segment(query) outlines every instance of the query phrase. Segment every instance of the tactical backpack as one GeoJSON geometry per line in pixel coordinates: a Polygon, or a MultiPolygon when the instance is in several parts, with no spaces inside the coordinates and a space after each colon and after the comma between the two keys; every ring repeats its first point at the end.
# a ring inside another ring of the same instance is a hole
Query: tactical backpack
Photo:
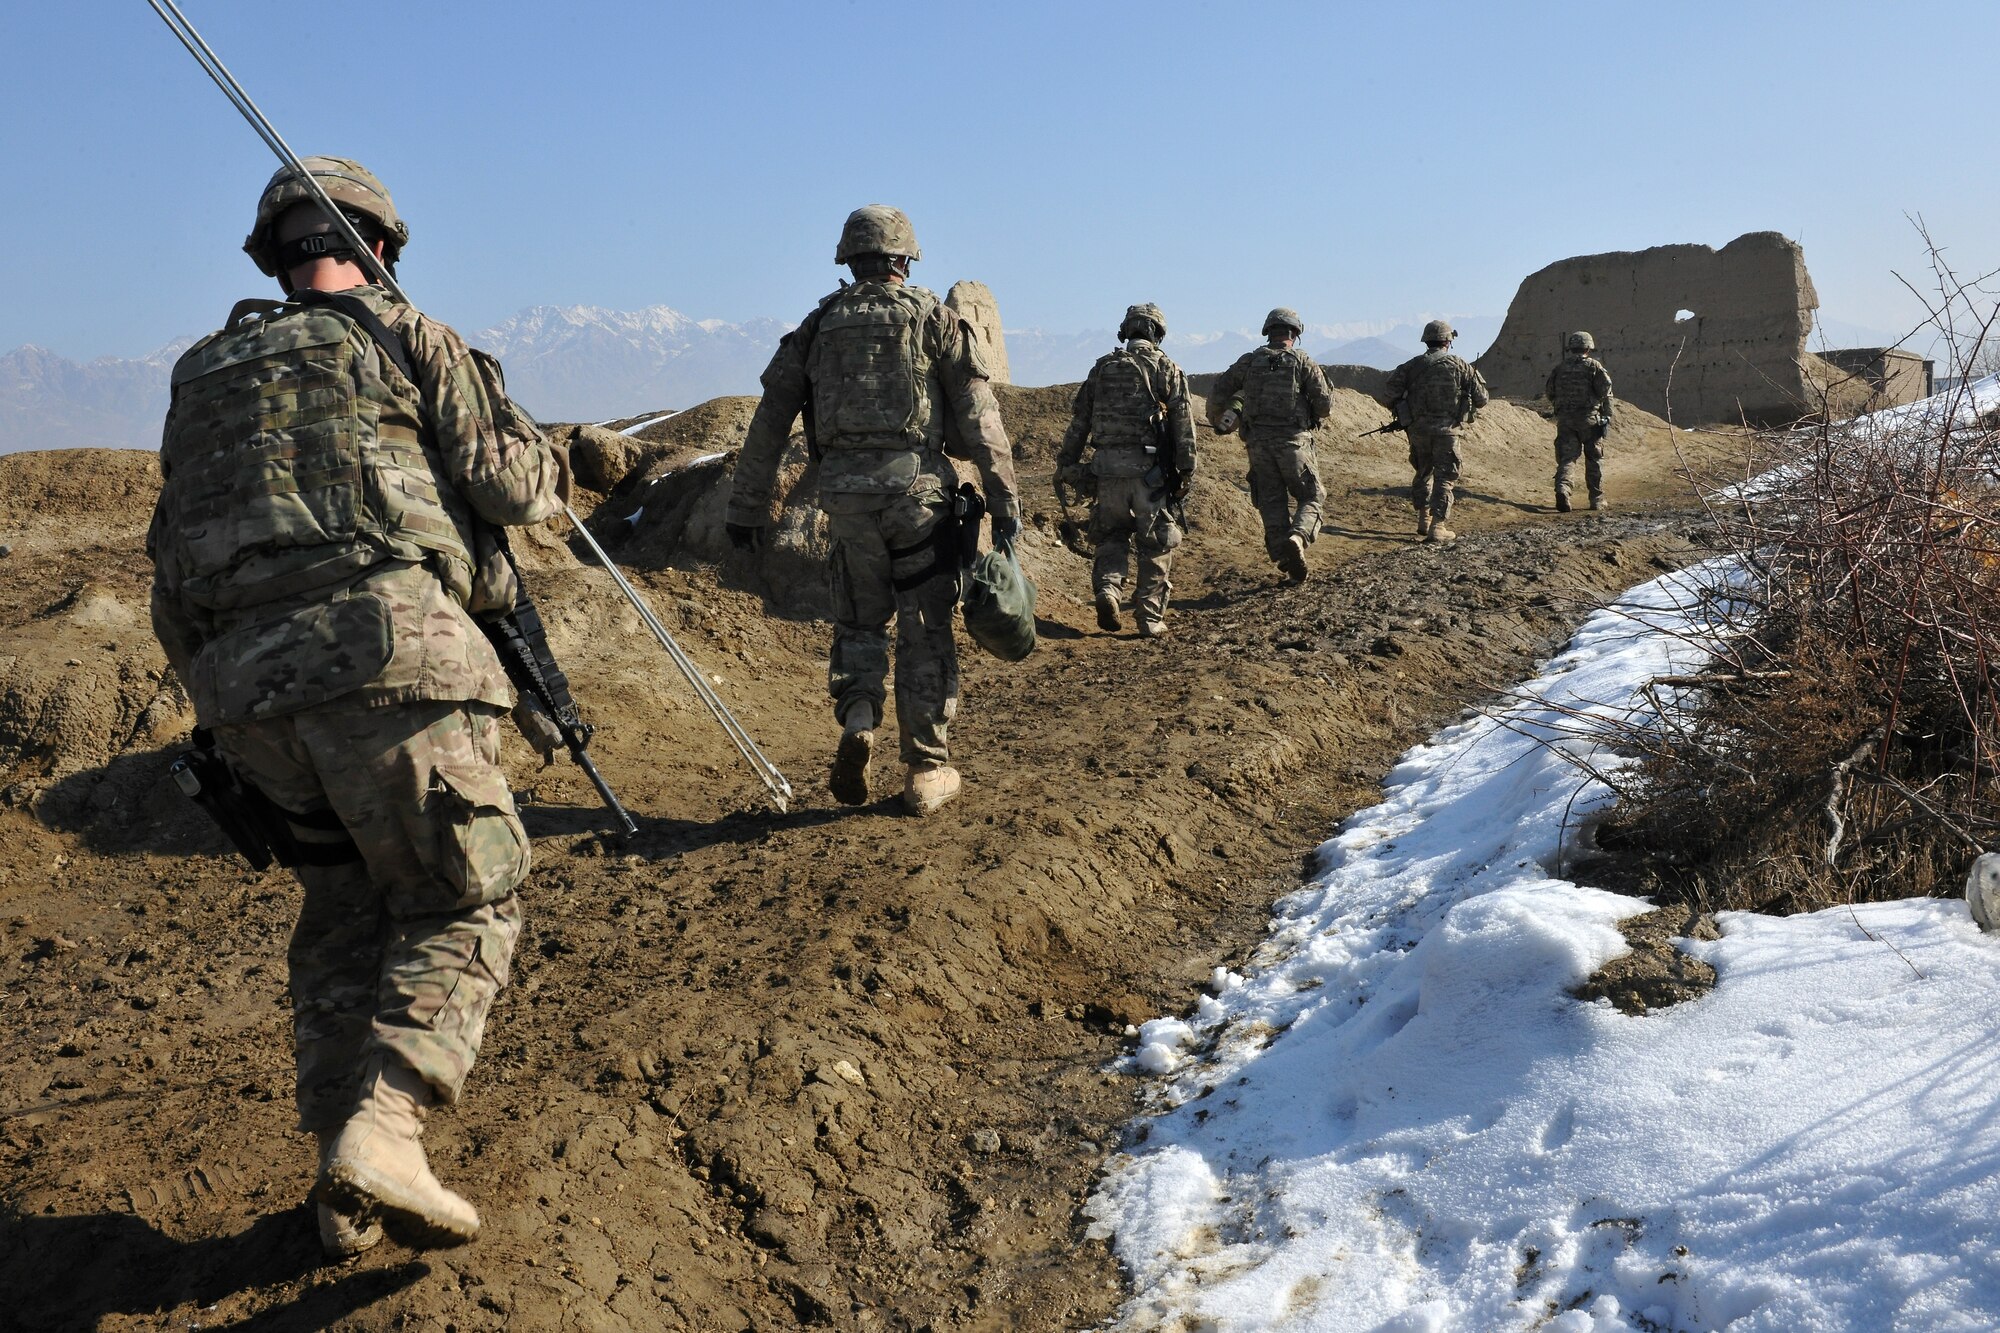
{"type": "Polygon", "coordinates": [[[806,365],[812,387],[813,429],[820,448],[925,448],[932,414],[928,387],[929,365],[921,344],[922,325],[938,301],[928,291],[890,284],[866,284],[838,293],[821,308],[806,365]]]}
{"type": "Polygon", "coordinates": [[[1300,353],[1294,348],[1257,348],[1247,369],[1242,393],[1243,415],[1253,426],[1295,426],[1307,424],[1301,390],[1302,362],[1300,353]]]}

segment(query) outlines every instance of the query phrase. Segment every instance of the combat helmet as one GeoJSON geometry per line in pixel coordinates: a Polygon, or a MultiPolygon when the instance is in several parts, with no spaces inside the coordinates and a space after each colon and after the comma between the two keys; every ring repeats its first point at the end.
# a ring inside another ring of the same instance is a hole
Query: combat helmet
{"type": "Polygon", "coordinates": [[[1163,312],[1156,304],[1148,302],[1129,306],[1118,330],[1118,336],[1121,340],[1149,335],[1135,331],[1135,324],[1150,323],[1152,330],[1149,340],[1157,342],[1165,337],[1167,327],[1163,312]]]}
{"type": "Polygon", "coordinates": [[[1428,346],[1444,346],[1456,338],[1457,332],[1447,321],[1440,319],[1428,321],[1422,332],[1422,341],[1428,346]]]}
{"type": "Polygon", "coordinates": [[[1593,335],[1586,331],[1576,331],[1568,334],[1565,340],[1565,350],[1573,352],[1585,352],[1594,350],[1595,346],[1593,335]]]}
{"type": "Polygon", "coordinates": [[[913,261],[922,258],[910,219],[900,209],[878,204],[869,204],[852,212],[844,223],[836,251],[835,264],[847,264],[864,255],[879,254],[904,257],[913,261]]]}
{"type": "MultiPolygon", "coordinates": [[[[383,263],[393,269],[409,237],[408,226],[399,218],[388,190],[375,175],[354,160],[316,155],[303,158],[301,163],[339,209],[351,216],[365,218],[381,229],[384,242],[383,263]]],[[[310,188],[289,165],[272,175],[259,200],[254,224],[242,247],[268,277],[278,275],[277,221],[294,206],[316,198],[310,188]]]]}
{"type": "Polygon", "coordinates": [[[1268,336],[1274,328],[1283,327],[1291,329],[1295,337],[1304,335],[1303,321],[1295,310],[1280,307],[1270,311],[1266,318],[1260,331],[1264,336],[1268,336]]]}

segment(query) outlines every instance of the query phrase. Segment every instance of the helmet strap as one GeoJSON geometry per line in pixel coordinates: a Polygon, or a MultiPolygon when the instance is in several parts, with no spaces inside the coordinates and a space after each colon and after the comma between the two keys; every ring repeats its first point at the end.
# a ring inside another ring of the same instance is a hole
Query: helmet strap
{"type": "Polygon", "coordinates": [[[353,249],[337,231],[307,235],[290,241],[274,243],[276,265],[280,272],[287,272],[292,268],[323,258],[352,259],[356,256],[353,249]]]}
{"type": "Polygon", "coordinates": [[[858,255],[848,265],[858,280],[879,280],[892,275],[907,281],[909,274],[910,259],[906,256],[883,254],[858,255]]]}

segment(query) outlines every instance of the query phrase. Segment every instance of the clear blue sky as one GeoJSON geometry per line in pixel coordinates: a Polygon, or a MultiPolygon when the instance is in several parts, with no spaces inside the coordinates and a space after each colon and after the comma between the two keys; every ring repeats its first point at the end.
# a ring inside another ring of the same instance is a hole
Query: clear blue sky
{"type": "MultiPolygon", "coordinates": [[[[831,250],[846,211],[875,200],[906,208],[926,250],[916,280],[941,289],[960,276],[990,282],[1010,327],[1109,328],[1127,302],[1151,298],[1185,331],[1251,326],[1271,304],[1293,304],[1314,324],[1402,317],[1416,312],[1501,313],[1525,274],[1567,255],[1778,230],[1801,240],[1827,316],[1890,329],[1920,316],[1891,273],[1925,269],[1907,214],[1920,214],[1966,268],[2000,266],[2000,187],[1980,80],[2000,43],[2000,4],[1792,3],[1122,3],[554,3],[343,0],[321,5],[190,0],[185,9],[298,150],[357,156],[385,177],[415,233],[401,274],[419,305],[469,331],[532,304],[671,305],[697,318],[800,317],[836,279],[831,250]]],[[[131,355],[217,324],[234,299],[270,289],[237,249],[273,160],[141,0],[20,1],[0,20],[1,350],[32,340],[69,356],[131,355]]]]}

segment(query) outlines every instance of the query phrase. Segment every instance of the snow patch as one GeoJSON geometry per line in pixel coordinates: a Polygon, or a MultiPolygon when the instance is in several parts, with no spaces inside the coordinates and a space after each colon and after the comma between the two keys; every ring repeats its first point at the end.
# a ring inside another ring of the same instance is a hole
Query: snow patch
{"type": "Polygon", "coordinates": [[[1715,595],[1728,570],[1712,565],[1645,584],[1593,618],[1506,713],[1460,722],[1402,758],[1380,805],[1356,815],[1321,849],[1319,877],[1277,903],[1266,941],[1187,1017],[1143,1025],[1134,1067],[1158,1075],[1159,1113],[1112,1164],[1086,1211],[1126,1266],[1135,1288],[1123,1324],[1218,1330],[1561,1330],[1565,1333],[1834,1329],[1972,1330],[2000,1324],[2000,1250],[1989,1237],[2000,1194],[1993,1026],[2000,956],[1957,901],[1912,900],[1782,919],[1725,913],[1723,940],[1686,945],[1721,975],[1710,997],[1637,1019],[1566,992],[1625,946],[1615,924],[1647,904],[1570,883],[1553,874],[1612,796],[1563,757],[1558,746],[1608,772],[1619,766],[1552,706],[1631,718],[1639,684],[1698,667],[1729,603],[1715,595]]]}

